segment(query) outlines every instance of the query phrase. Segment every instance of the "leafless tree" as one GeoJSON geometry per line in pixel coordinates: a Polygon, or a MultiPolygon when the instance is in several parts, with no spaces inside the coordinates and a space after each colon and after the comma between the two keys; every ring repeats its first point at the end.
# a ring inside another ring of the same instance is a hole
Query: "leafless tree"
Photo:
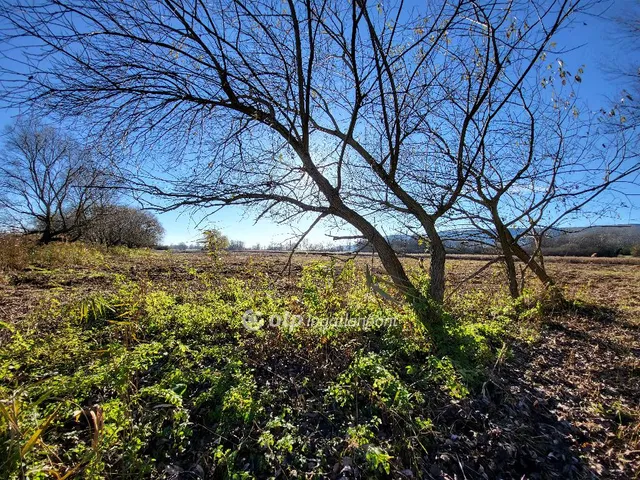
{"type": "Polygon", "coordinates": [[[494,135],[483,147],[481,158],[473,167],[472,178],[464,195],[480,208],[475,208],[464,202],[455,207],[478,228],[499,245],[508,274],[510,294],[515,297],[519,296],[522,283],[518,281],[515,261],[519,259],[524,267],[523,272],[529,269],[547,286],[553,286],[554,282],[545,269],[541,254],[542,240],[548,232],[557,232],[563,225],[578,218],[591,224],[614,213],[625,198],[621,196],[605,196],[613,187],[629,183],[636,184],[640,165],[633,150],[636,131],[628,129],[612,131],[587,110],[581,113],[570,85],[571,80],[580,80],[580,69],[573,75],[565,69],[561,60],[542,63],[539,68],[549,71],[555,66],[559,71],[555,78],[561,80],[562,86],[551,91],[552,103],[547,100],[548,86],[555,76],[544,77],[541,85],[528,87],[526,96],[522,90],[514,97],[503,122],[492,125],[502,133],[494,135]]]}
{"type": "Polygon", "coordinates": [[[228,250],[233,251],[242,251],[246,250],[245,242],[238,240],[230,240],[228,250]]]}
{"type": "Polygon", "coordinates": [[[640,36],[640,1],[632,0],[625,3],[613,17],[609,16],[611,47],[623,45],[627,55],[619,56],[612,55],[603,60],[604,66],[613,81],[620,85],[620,90],[617,94],[617,98],[612,99],[611,108],[602,110],[603,114],[609,118],[609,125],[614,128],[627,130],[636,128],[640,123],[640,48],[639,44],[640,36]]]}
{"type": "Polygon", "coordinates": [[[42,244],[64,237],[75,240],[89,217],[91,209],[110,195],[109,191],[97,188],[107,186],[107,178],[104,171],[98,167],[91,151],[71,138],[52,127],[42,125],[35,121],[20,120],[8,129],[0,165],[0,206],[5,212],[4,221],[26,233],[39,234],[42,244]]]}
{"type": "Polygon", "coordinates": [[[81,229],[80,236],[81,240],[97,243],[108,246],[126,246],[131,248],[148,247],[153,247],[158,245],[162,239],[164,230],[157,217],[151,213],[132,207],[121,205],[108,204],[92,209],[89,217],[81,229]]]}
{"type": "Polygon", "coordinates": [[[121,142],[135,145],[131,153],[162,151],[165,167],[160,175],[157,165],[146,170],[155,180],[136,175],[138,187],[165,199],[166,208],[182,206],[219,207],[236,203],[255,209],[257,215],[288,223],[313,215],[313,221],[302,237],[318,224],[331,218],[352,226],[373,246],[396,286],[409,295],[418,294],[382,229],[402,226],[428,239],[431,252],[431,298],[440,302],[444,294],[445,251],[439,230],[464,190],[494,135],[504,135],[491,126],[505,120],[512,102],[539,80],[536,64],[553,49],[552,38],[572,14],[590,5],[582,0],[518,1],[440,1],[413,9],[403,3],[325,0],[214,0],[206,3],[200,0],[64,0],[33,2],[4,0],[2,11],[5,44],[19,47],[22,70],[5,71],[4,91],[10,102],[36,104],[48,111],[91,120],[92,124],[116,134],[121,142]]]}

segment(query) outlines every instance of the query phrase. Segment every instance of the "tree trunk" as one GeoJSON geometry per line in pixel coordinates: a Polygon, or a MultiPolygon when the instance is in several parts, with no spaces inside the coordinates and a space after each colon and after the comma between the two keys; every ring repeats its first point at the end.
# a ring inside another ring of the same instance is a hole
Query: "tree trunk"
{"type": "Polygon", "coordinates": [[[41,234],[41,237],[39,241],[40,244],[45,245],[49,243],[53,240],[53,235],[50,226],[46,225],[44,229],[41,234]]]}
{"type": "Polygon", "coordinates": [[[507,228],[501,220],[495,205],[490,208],[499,242],[504,258],[508,279],[509,291],[512,298],[518,298],[520,292],[519,292],[517,272],[512,250],[512,242],[513,238],[507,228]]]}
{"type": "Polygon", "coordinates": [[[358,229],[362,234],[372,245],[375,252],[377,252],[381,262],[386,272],[391,278],[394,284],[402,293],[408,296],[415,295],[417,291],[407,274],[396,253],[388,242],[367,219],[347,207],[340,201],[338,209],[339,216],[358,229]]]}
{"type": "Polygon", "coordinates": [[[513,253],[524,263],[525,263],[544,285],[551,295],[553,300],[559,302],[563,302],[564,298],[562,293],[555,284],[554,280],[550,277],[546,271],[546,269],[537,262],[516,242],[514,241],[511,242],[513,253]]]}
{"type": "Polygon", "coordinates": [[[554,289],[554,281],[547,273],[543,266],[539,264],[518,244],[502,221],[498,213],[497,205],[489,205],[493,220],[507,266],[507,271],[509,278],[509,284],[511,296],[515,298],[519,295],[519,291],[517,277],[513,256],[514,255],[528,266],[545,286],[547,289],[554,289]]]}
{"type": "Polygon", "coordinates": [[[551,277],[547,274],[546,270],[527,253],[521,246],[514,242],[512,245],[513,253],[532,270],[532,271],[546,287],[551,287],[555,286],[555,283],[551,277]]]}
{"type": "Polygon", "coordinates": [[[506,228],[503,226],[497,227],[499,240],[505,263],[508,279],[509,291],[512,298],[518,298],[520,292],[519,291],[517,273],[512,251],[512,247],[508,240],[508,236],[505,232],[506,228]]]}
{"type": "Polygon", "coordinates": [[[517,273],[513,256],[508,245],[502,247],[503,252],[504,260],[507,272],[509,286],[509,290],[511,297],[515,299],[519,297],[520,292],[519,291],[517,273]]]}
{"type": "Polygon", "coordinates": [[[542,244],[544,236],[544,235],[536,233],[534,233],[534,237],[536,250],[539,264],[542,269],[546,271],[546,268],[544,264],[544,256],[542,250],[542,244]]]}
{"type": "MultiPolygon", "coordinates": [[[[439,328],[441,317],[439,309],[428,299],[424,297],[411,281],[396,253],[388,242],[369,221],[354,211],[342,204],[338,210],[341,217],[359,230],[366,239],[370,242],[377,253],[386,272],[391,278],[394,284],[405,296],[412,306],[419,320],[431,332],[439,328]]],[[[444,274],[444,261],[442,270],[444,274]]]]}
{"type": "Polygon", "coordinates": [[[428,305],[418,290],[411,281],[397,255],[389,243],[380,233],[365,217],[349,207],[343,202],[339,192],[320,172],[312,160],[305,145],[295,142],[291,143],[289,131],[283,127],[280,132],[285,139],[289,142],[299,155],[308,173],[325,196],[331,207],[332,213],[343,219],[361,232],[364,237],[369,241],[377,252],[383,266],[395,285],[411,302],[416,312],[423,323],[427,324],[427,320],[432,317],[431,313],[421,313],[423,307],[428,305]]]}
{"type": "Polygon", "coordinates": [[[431,252],[430,261],[430,274],[429,295],[430,299],[441,304],[444,300],[445,286],[445,271],[446,253],[444,245],[439,235],[433,227],[430,232],[427,232],[430,240],[430,248],[431,252]]]}

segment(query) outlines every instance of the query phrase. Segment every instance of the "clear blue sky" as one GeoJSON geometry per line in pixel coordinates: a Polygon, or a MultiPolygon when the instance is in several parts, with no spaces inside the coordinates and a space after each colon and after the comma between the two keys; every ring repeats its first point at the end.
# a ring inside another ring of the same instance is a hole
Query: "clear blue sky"
{"type": "MultiPolygon", "coordinates": [[[[582,100],[587,102],[591,110],[597,110],[601,107],[608,105],[610,99],[616,98],[622,88],[621,84],[606,71],[612,59],[624,61],[628,52],[623,44],[618,43],[612,38],[615,30],[615,23],[605,18],[623,15],[631,0],[620,0],[611,5],[606,11],[603,18],[592,16],[575,18],[571,27],[561,32],[557,38],[558,46],[572,50],[561,56],[568,70],[574,73],[582,65],[586,66],[582,82],[579,86],[578,95],[582,100]]],[[[293,232],[290,228],[273,224],[267,220],[260,221],[255,227],[250,217],[243,217],[242,209],[230,207],[209,218],[210,223],[220,228],[232,238],[244,241],[249,245],[260,243],[265,246],[272,240],[282,240],[290,238],[293,232]]],[[[188,241],[198,236],[198,231],[195,227],[195,219],[190,219],[188,214],[173,212],[160,216],[167,232],[165,242],[170,243],[181,241],[188,241]]],[[[640,223],[640,209],[630,207],[628,211],[620,212],[620,217],[616,223],[640,223]]],[[[325,230],[319,226],[307,237],[314,242],[329,240],[325,230]]]]}
{"type": "MultiPolygon", "coordinates": [[[[606,71],[610,61],[628,61],[628,50],[623,42],[616,42],[613,38],[615,24],[609,20],[593,16],[574,18],[572,26],[557,36],[558,46],[573,49],[561,57],[569,71],[574,72],[582,65],[586,66],[578,92],[580,98],[588,103],[590,110],[596,110],[607,105],[610,99],[616,98],[623,86],[606,71]]],[[[195,213],[187,211],[177,211],[161,214],[160,218],[166,231],[164,243],[192,242],[199,238],[201,229],[207,226],[214,226],[220,229],[233,239],[242,240],[249,246],[259,243],[264,246],[273,241],[283,241],[292,237],[296,229],[305,228],[304,221],[293,227],[278,226],[267,220],[261,220],[257,225],[253,224],[252,218],[236,207],[229,207],[202,221],[205,212],[195,213]]],[[[620,0],[611,4],[604,17],[615,17],[624,14],[625,9],[632,4],[631,0],[620,0]]],[[[640,223],[640,209],[630,207],[627,211],[621,212],[617,223],[640,223]]],[[[326,229],[320,226],[308,237],[312,242],[327,242],[326,229]]],[[[11,122],[16,111],[0,110],[0,126],[11,122]]]]}

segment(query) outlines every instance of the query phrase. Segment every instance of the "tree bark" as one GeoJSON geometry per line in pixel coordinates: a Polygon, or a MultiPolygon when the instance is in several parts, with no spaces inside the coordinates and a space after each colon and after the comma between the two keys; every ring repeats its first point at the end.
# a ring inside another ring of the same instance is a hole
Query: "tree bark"
{"type": "Polygon", "coordinates": [[[52,241],[54,236],[51,230],[51,229],[50,225],[46,224],[41,234],[41,238],[40,236],[39,242],[40,244],[45,245],[51,242],[52,241]]]}
{"type": "Polygon", "coordinates": [[[365,217],[346,205],[340,195],[339,189],[333,186],[322,174],[313,162],[305,145],[290,138],[288,130],[281,125],[275,124],[280,133],[294,149],[300,157],[308,174],[309,174],[326,198],[330,206],[330,212],[343,219],[360,231],[365,238],[371,243],[374,249],[378,254],[383,266],[395,285],[406,297],[418,299],[419,293],[409,278],[396,253],[388,242],[373,225],[365,217]]]}
{"type": "Polygon", "coordinates": [[[519,291],[517,273],[512,248],[513,238],[508,229],[501,220],[496,204],[490,204],[490,210],[498,239],[503,255],[507,273],[510,294],[513,299],[518,298],[520,292],[519,291]]]}
{"type": "Polygon", "coordinates": [[[518,298],[520,293],[518,283],[517,272],[514,259],[511,250],[511,246],[507,244],[502,244],[501,241],[503,255],[508,277],[509,291],[512,298],[518,298]]]}
{"type": "Polygon", "coordinates": [[[444,301],[445,285],[445,273],[446,251],[442,240],[433,224],[430,223],[425,225],[425,229],[430,242],[430,267],[429,272],[430,276],[429,293],[430,298],[437,303],[441,303],[444,301]]]}
{"type": "Polygon", "coordinates": [[[507,273],[510,294],[513,299],[518,298],[520,292],[519,291],[516,266],[514,261],[511,241],[512,237],[510,233],[497,214],[497,210],[492,209],[492,212],[494,223],[503,255],[507,273]]]}

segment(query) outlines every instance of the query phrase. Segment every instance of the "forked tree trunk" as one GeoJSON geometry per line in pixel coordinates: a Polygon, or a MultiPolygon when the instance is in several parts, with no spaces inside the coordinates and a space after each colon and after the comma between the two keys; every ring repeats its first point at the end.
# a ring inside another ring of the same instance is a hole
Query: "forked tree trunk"
{"type": "Polygon", "coordinates": [[[516,242],[512,241],[511,243],[513,252],[516,257],[531,269],[531,270],[544,285],[550,294],[553,300],[559,302],[563,302],[564,298],[562,292],[557,287],[552,277],[548,275],[545,268],[542,266],[533,258],[516,242]]]}

